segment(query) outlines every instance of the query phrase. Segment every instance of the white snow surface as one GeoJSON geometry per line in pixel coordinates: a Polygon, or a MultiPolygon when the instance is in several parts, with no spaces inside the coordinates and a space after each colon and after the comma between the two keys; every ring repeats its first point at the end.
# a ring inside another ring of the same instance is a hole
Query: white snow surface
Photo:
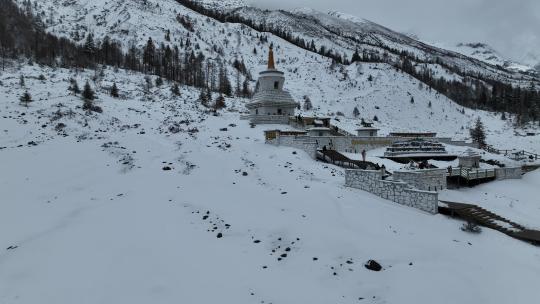
{"type": "MultiPolygon", "coordinates": [[[[196,100],[199,91],[184,86],[181,97],[172,97],[169,83],[146,94],[142,91],[143,75],[106,69],[103,77],[89,83],[99,92],[96,104],[103,108],[103,114],[85,114],[81,99],[68,93],[69,77],[77,79],[80,87],[95,75],[93,71],[80,72],[26,65],[23,61],[0,74],[0,235],[0,303],[299,303],[533,303],[539,296],[537,285],[540,278],[540,249],[487,228],[478,236],[461,232],[459,221],[401,206],[356,189],[344,188],[344,170],[311,160],[304,152],[264,144],[263,131],[276,126],[249,127],[248,121],[238,120],[246,100],[227,99],[228,109],[217,116],[208,115],[196,100]],[[17,99],[27,89],[35,101],[27,108],[20,106],[17,99]],[[374,273],[362,266],[368,259],[376,259],[385,269],[374,273]],[[114,100],[106,93],[115,80],[122,96],[114,100]],[[182,129],[177,134],[168,130],[175,125],[182,129]],[[19,85],[20,75],[25,75],[25,87],[19,85]]],[[[395,77],[413,90],[415,83],[381,65],[365,66],[378,80],[355,93],[364,96],[365,110],[375,112],[373,106],[379,104],[384,128],[391,129],[391,124],[404,128],[423,125],[411,114],[418,110],[407,99],[399,101],[408,106],[391,106],[398,101],[385,95],[393,89],[384,77],[395,77]]],[[[510,181],[491,183],[496,200],[481,201],[491,209],[514,212],[508,216],[525,224],[539,223],[540,211],[530,198],[538,196],[540,174],[527,175],[524,183],[510,181]]],[[[434,116],[426,122],[460,134],[459,124],[481,114],[499,134],[488,138],[510,142],[503,123],[487,114],[469,112],[463,117],[449,100],[419,90],[416,104],[433,100],[434,116]],[[457,120],[445,122],[445,114],[457,120]]],[[[321,113],[338,107],[337,97],[335,104],[319,104],[321,113]]],[[[297,75],[289,89],[300,90],[301,77],[297,75]]],[[[462,192],[476,201],[480,190],[462,192]]],[[[306,92],[314,84],[306,83],[306,92]]]]}

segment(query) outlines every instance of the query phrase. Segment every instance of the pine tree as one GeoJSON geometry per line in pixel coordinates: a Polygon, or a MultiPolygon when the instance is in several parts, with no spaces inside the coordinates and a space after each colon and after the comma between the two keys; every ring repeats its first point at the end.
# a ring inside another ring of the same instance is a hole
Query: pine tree
{"type": "Polygon", "coordinates": [[[150,68],[154,66],[154,62],[156,50],[156,48],[151,37],[149,37],[149,38],[143,52],[143,63],[146,68],[147,72],[150,68]]]}
{"type": "Polygon", "coordinates": [[[82,94],[83,102],[83,109],[89,111],[87,112],[95,111],[99,112],[95,106],[94,107],[93,101],[95,98],[95,94],[90,85],[88,81],[85,84],[82,94]]]}
{"type": "Polygon", "coordinates": [[[241,81],[240,74],[240,70],[238,69],[236,69],[236,82],[235,95],[238,97],[242,96],[241,81]]]}
{"type": "Polygon", "coordinates": [[[358,49],[356,49],[352,56],[351,60],[351,64],[352,63],[356,62],[361,61],[361,58],[358,52],[358,49]]]}
{"type": "Polygon", "coordinates": [[[202,105],[207,106],[208,104],[208,100],[207,95],[204,89],[201,89],[198,100],[202,105]]]}
{"type": "Polygon", "coordinates": [[[26,107],[28,107],[29,103],[33,102],[32,98],[28,91],[24,91],[26,92],[22,95],[21,95],[19,99],[20,99],[21,104],[22,104],[26,107]]]}
{"type": "Polygon", "coordinates": [[[19,81],[19,85],[22,87],[26,86],[25,85],[25,80],[24,75],[21,75],[19,81]]]}
{"type": "Polygon", "coordinates": [[[478,143],[479,147],[482,148],[486,146],[486,137],[485,133],[484,126],[480,118],[481,117],[478,117],[473,128],[470,129],[470,134],[471,138],[474,142],[478,143]]]}
{"type": "Polygon", "coordinates": [[[232,89],[231,84],[228,78],[227,73],[226,67],[222,66],[221,64],[218,78],[219,82],[219,92],[227,96],[231,96],[232,94],[232,89]]]}
{"type": "Polygon", "coordinates": [[[375,115],[373,119],[374,122],[378,122],[379,120],[377,116],[375,115]]]}
{"type": "Polygon", "coordinates": [[[432,103],[430,100],[428,103],[428,107],[431,108],[432,107],[432,103]]]}
{"type": "Polygon", "coordinates": [[[304,110],[308,111],[312,109],[313,107],[313,106],[310,99],[306,94],[304,97],[304,104],[303,106],[304,110]]]}
{"type": "Polygon", "coordinates": [[[91,57],[94,55],[96,49],[92,33],[89,33],[86,38],[84,45],[84,49],[88,56],[91,57]]]}
{"type": "Polygon", "coordinates": [[[413,104],[414,104],[415,100],[414,101],[414,97],[411,96],[410,103],[413,104]]]}
{"type": "Polygon", "coordinates": [[[369,75],[367,80],[371,82],[372,80],[373,82],[373,78],[372,75],[369,75]]]}
{"type": "Polygon", "coordinates": [[[88,81],[86,81],[82,94],[83,99],[86,101],[93,101],[95,98],[95,93],[92,89],[88,81]]]}
{"type": "Polygon", "coordinates": [[[506,116],[505,112],[502,112],[501,119],[502,120],[506,120],[507,119],[506,116]]]}
{"type": "Polygon", "coordinates": [[[163,85],[163,79],[161,77],[157,77],[155,81],[156,88],[157,87],[161,87],[159,86],[163,85]]]}
{"type": "Polygon", "coordinates": [[[110,94],[112,97],[117,98],[119,97],[119,91],[117,87],[116,82],[114,82],[112,88],[111,86],[110,94]]]}
{"type": "Polygon", "coordinates": [[[242,86],[242,97],[247,98],[249,98],[251,96],[251,92],[249,86],[249,82],[247,78],[245,78],[243,83],[242,86]]]}
{"type": "Polygon", "coordinates": [[[354,117],[358,117],[360,114],[360,113],[359,109],[355,106],[353,110],[353,113],[354,117]]]}

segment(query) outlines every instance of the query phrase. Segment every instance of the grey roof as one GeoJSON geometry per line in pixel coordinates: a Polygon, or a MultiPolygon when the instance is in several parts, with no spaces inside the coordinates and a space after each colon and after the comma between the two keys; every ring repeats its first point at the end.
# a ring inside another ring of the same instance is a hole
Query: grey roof
{"type": "Polygon", "coordinates": [[[262,106],[295,106],[298,104],[294,100],[289,92],[281,90],[258,90],[254,95],[251,102],[246,105],[246,107],[251,108],[262,106]]]}

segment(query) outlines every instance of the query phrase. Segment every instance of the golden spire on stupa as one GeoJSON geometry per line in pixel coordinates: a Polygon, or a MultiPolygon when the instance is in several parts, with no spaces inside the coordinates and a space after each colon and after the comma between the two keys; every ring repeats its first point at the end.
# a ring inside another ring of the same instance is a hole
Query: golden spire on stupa
{"type": "Polygon", "coordinates": [[[269,48],[268,66],[269,71],[271,68],[272,70],[275,69],[274,55],[273,52],[273,44],[271,44],[269,48]]]}

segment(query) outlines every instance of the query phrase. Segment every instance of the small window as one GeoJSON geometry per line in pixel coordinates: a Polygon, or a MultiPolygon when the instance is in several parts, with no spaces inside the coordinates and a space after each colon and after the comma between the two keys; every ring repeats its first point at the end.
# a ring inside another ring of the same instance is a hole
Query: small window
{"type": "Polygon", "coordinates": [[[278,115],[282,115],[282,109],[278,109],[277,111],[278,115]]]}
{"type": "Polygon", "coordinates": [[[259,112],[258,114],[258,109],[256,109],[255,111],[255,115],[256,113],[258,116],[259,112]]]}
{"type": "Polygon", "coordinates": [[[279,87],[279,81],[275,81],[274,84],[274,89],[278,89],[279,87]]]}

